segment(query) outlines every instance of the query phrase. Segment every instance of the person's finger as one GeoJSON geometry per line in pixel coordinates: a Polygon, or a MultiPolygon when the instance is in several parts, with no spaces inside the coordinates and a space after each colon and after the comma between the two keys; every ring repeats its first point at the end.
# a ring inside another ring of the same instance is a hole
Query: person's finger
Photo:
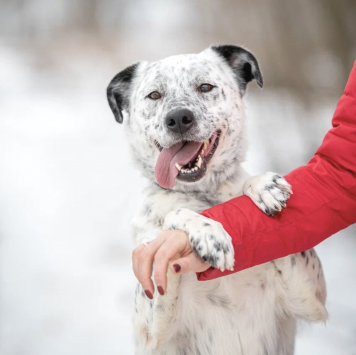
{"type": "Polygon", "coordinates": [[[210,264],[205,262],[194,253],[193,252],[188,255],[184,257],[178,259],[171,263],[170,267],[172,272],[179,275],[192,271],[195,272],[202,272],[210,268],[211,266],[210,264]]]}
{"type": "Polygon", "coordinates": [[[156,253],[160,246],[164,243],[165,239],[164,235],[159,234],[161,235],[155,239],[142,249],[138,257],[137,264],[138,271],[137,272],[137,277],[143,288],[148,298],[152,299],[154,292],[154,286],[151,278],[152,274],[152,264],[156,253]]]}
{"type": "Polygon", "coordinates": [[[133,250],[132,255],[132,263],[133,271],[136,277],[137,278],[138,278],[138,274],[139,266],[138,267],[139,260],[139,256],[141,252],[146,246],[143,244],[141,244],[133,250]]]}
{"type": "Polygon", "coordinates": [[[162,245],[157,252],[154,259],[154,277],[158,291],[163,296],[167,287],[167,273],[169,261],[177,255],[186,253],[190,247],[189,241],[187,236],[184,232],[180,231],[175,231],[176,233],[172,234],[162,245]]]}

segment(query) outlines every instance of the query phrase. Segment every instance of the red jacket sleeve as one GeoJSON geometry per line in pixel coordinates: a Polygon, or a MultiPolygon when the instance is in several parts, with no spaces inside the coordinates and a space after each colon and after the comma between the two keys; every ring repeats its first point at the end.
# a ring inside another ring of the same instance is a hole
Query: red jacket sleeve
{"type": "Polygon", "coordinates": [[[235,254],[235,262],[234,271],[222,271],[212,268],[197,274],[199,280],[209,280],[223,276],[294,253],[303,251],[312,248],[330,236],[356,222],[356,61],[343,94],[339,101],[332,120],[333,128],[328,131],[322,144],[308,164],[293,171],[285,177],[292,187],[294,193],[288,201],[286,209],[273,217],[269,217],[261,212],[248,197],[242,196],[204,211],[202,215],[220,222],[232,238],[235,254]]]}

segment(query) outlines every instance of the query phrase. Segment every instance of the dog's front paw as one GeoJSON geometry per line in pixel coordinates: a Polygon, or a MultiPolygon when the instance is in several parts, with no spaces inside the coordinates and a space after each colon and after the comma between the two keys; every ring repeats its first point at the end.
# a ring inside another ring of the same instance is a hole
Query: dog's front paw
{"type": "Polygon", "coordinates": [[[266,174],[249,178],[244,184],[243,189],[244,194],[251,198],[254,203],[265,213],[271,216],[286,207],[287,201],[292,193],[291,186],[282,176],[272,172],[267,172],[266,174]]]}
{"type": "Polygon", "coordinates": [[[214,267],[223,271],[226,269],[233,270],[234,262],[234,251],[230,236],[224,229],[220,223],[205,217],[197,213],[187,209],[181,209],[171,212],[165,217],[164,229],[171,229],[182,230],[186,232],[194,252],[206,262],[214,267]]]}

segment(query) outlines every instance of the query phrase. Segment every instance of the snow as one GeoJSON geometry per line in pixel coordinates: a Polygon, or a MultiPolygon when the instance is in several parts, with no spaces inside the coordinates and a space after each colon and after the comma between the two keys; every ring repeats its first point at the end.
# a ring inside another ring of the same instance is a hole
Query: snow
{"type": "MultiPolygon", "coordinates": [[[[130,307],[135,281],[131,268],[131,251],[133,246],[129,229],[129,221],[136,209],[145,180],[132,167],[127,143],[121,126],[116,123],[106,102],[105,91],[106,85],[119,68],[103,57],[98,56],[95,61],[89,61],[86,56],[75,60],[67,67],[36,67],[30,54],[0,43],[0,214],[0,355],[60,355],[133,354],[133,334],[130,319],[130,307]]],[[[313,149],[317,147],[329,126],[336,99],[308,110],[289,93],[267,91],[251,93],[248,99],[249,134],[251,145],[246,166],[251,173],[261,173],[269,169],[284,173],[307,161],[313,149]],[[278,127],[275,134],[271,127],[278,127]]],[[[328,307],[330,318],[326,325],[301,325],[295,354],[356,354],[356,310],[356,285],[354,280],[356,241],[354,228],[349,228],[316,247],[323,263],[328,287],[328,307]]]]}

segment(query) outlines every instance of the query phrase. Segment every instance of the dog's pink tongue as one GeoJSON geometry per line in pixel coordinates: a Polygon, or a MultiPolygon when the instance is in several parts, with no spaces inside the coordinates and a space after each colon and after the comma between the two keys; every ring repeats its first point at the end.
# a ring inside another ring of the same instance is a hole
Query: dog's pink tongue
{"type": "Polygon", "coordinates": [[[167,149],[163,148],[158,158],[155,169],[155,174],[158,184],[162,187],[168,189],[172,189],[175,183],[175,179],[179,172],[175,165],[177,162],[181,165],[185,165],[192,161],[198,153],[203,143],[195,142],[189,142],[184,145],[184,143],[178,143],[167,149]]]}

